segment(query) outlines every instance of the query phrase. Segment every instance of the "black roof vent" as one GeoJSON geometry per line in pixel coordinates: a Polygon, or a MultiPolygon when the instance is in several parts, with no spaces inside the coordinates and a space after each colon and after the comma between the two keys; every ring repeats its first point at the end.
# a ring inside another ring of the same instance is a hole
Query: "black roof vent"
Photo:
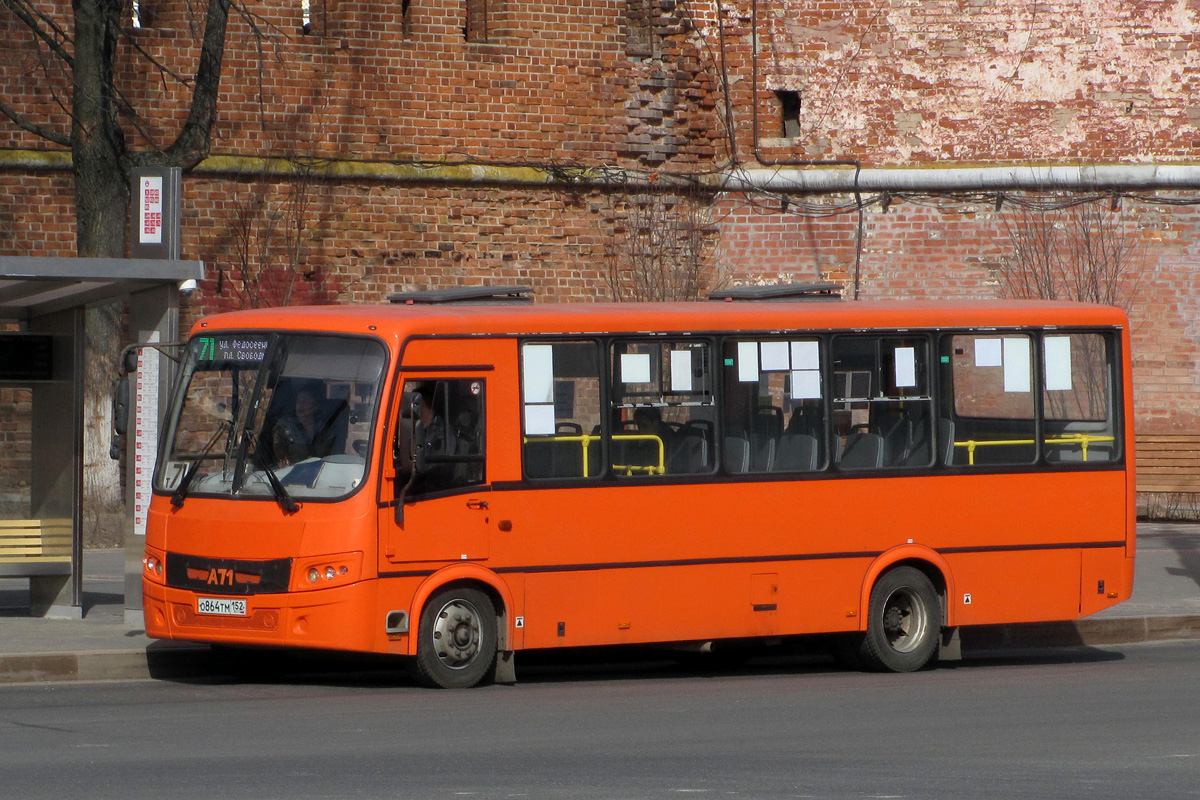
{"type": "Polygon", "coordinates": [[[745,286],[711,292],[706,296],[709,301],[806,301],[841,300],[842,285],[835,283],[787,283],[774,285],[745,286]]]}
{"type": "Polygon", "coordinates": [[[433,290],[402,292],[388,296],[390,303],[399,304],[431,305],[450,304],[520,304],[532,302],[532,286],[467,286],[433,290]]]}

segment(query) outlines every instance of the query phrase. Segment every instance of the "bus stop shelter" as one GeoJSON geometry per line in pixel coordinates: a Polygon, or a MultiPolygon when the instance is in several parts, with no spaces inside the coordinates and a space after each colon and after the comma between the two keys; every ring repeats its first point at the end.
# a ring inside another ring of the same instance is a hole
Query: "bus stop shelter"
{"type": "MultiPolygon", "coordinates": [[[[203,278],[203,262],[178,260],[0,257],[0,320],[16,331],[0,332],[0,386],[31,389],[30,422],[29,512],[21,518],[0,519],[0,577],[29,577],[31,615],[60,618],[82,618],[82,596],[84,424],[84,318],[87,307],[122,300],[127,307],[130,336],[135,342],[178,340],[180,284],[203,278]]],[[[140,578],[139,554],[131,524],[126,527],[126,600],[130,603],[130,585],[140,578]]],[[[163,399],[173,376],[169,360],[157,377],[158,396],[163,399]]],[[[134,602],[140,609],[140,590],[134,602]]]]}

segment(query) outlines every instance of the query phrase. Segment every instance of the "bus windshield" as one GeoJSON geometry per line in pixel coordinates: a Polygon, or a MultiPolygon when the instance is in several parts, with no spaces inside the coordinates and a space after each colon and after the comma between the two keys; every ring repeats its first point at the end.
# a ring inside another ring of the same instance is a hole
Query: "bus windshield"
{"type": "Polygon", "coordinates": [[[382,343],[372,339],[324,335],[255,332],[246,334],[221,333],[198,336],[190,340],[171,407],[155,477],[155,490],[172,493],[176,506],[192,495],[276,499],[289,511],[294,500],[342,498],[353,492],[361,483],[367,467],[371,433],[386,357],[382,343]]]}

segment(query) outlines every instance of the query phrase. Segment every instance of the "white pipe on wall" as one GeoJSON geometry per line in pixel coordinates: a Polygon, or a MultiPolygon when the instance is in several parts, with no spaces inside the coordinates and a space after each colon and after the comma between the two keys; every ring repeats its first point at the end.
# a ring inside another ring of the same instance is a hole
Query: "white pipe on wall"
{"type": "Polygon", "coordinates": [[[783,193],[831,193],[854,192],[905,192],[1086,191],[1156,190],[1200,188],[1200,166],[1184,165],[1118,165],[1114,166],[1015,166],[972,168],[868,169],[857,171],[852,168],[736,168],[725,173],[718,182],[724,191],[746,191],[759,190],[783,193]]]}

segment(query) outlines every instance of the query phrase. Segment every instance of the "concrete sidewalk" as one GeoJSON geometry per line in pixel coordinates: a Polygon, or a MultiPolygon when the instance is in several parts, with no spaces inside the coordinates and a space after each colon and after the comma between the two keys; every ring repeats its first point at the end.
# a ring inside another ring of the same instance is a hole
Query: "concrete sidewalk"
{"type": "MultiPolygon", "coordinates": [[[[0,578],[0,683],[39,681],[100,680],[179,677],[213,677],[227,674],[228,660],[215,655],[208,645],[157,641],[147,638],[143,631],[124,624],[123,552],[117,550],[87,550],[83,562],[83,620],[55,620],[28,617],[28,580],[0,578]]],[[[1133,596],[1129,601],[1088,618],[1069,622],[990,626],[962,629],[963,654],[1001,648],[1099,645],[1200,638],[1200,524],[1140,523],[1138,529],[1138,556],[1133,596]]]]}

